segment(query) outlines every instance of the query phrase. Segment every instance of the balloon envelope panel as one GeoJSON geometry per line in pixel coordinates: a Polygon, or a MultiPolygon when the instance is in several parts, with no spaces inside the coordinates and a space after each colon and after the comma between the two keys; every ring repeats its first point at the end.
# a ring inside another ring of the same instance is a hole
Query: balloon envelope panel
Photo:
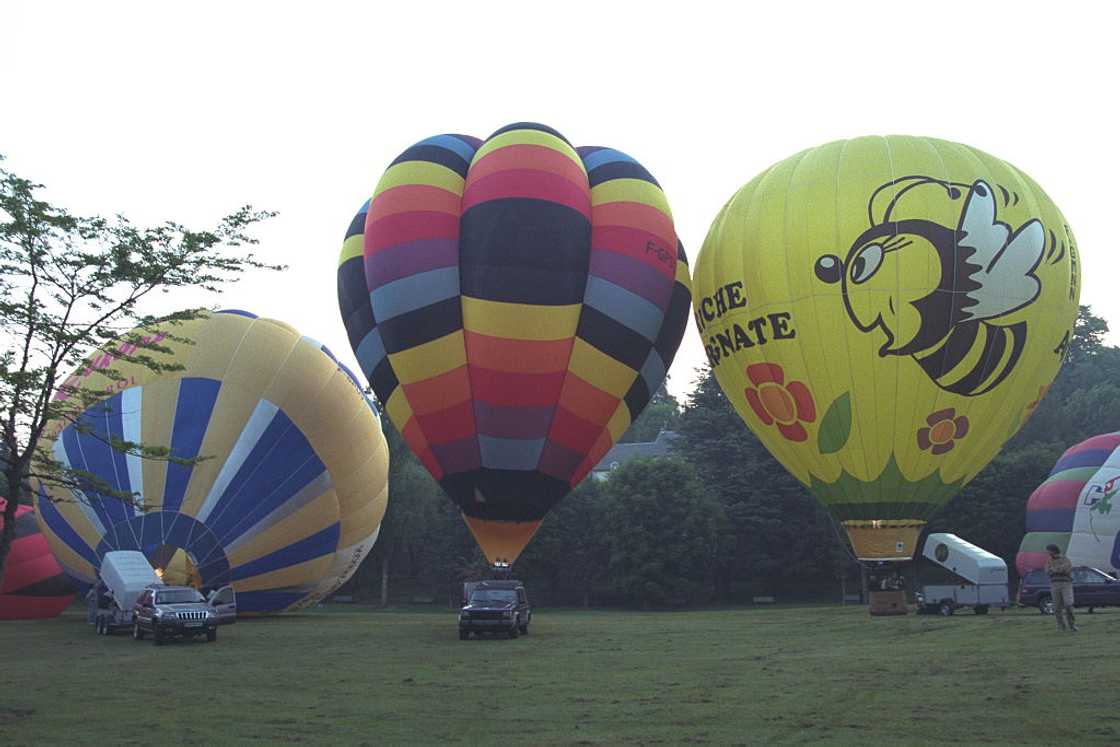
{"type": "Polygon", "coordinates": [[[1120,432],[1095,436],[1068,449],[1057,462],[1046,480],[1029,497],[1026,508],[1026,532],[1016,558],[1016,565],[1021,575],[1044,566],[1048,557],[1046,545],[1055,544],[1077,565],[1085,565],[1116,573],[1120,568],[1120,502],[1114,506],[1114,497],[1120,489],[1120,432]]]}
{"type": "Polygon", "coordinates": [[[338,272],[339,306],[361,368],[407,443],[456,503],[491,561],[515,559],[547,511],[588,473],[639,414],[664,379],[685,327],[689,304],[687,263],[663,191],[647,170],[629,156],[607,147],[574,148],[562,135],[542,124],[520,123],[500,129],[485,141],[462,135],[439,135],[419,142],[394,160],[347,231],[338,272]]]}
{"type": "Polygon", "coordinates": [[[68,383],[103,396],[81,416],[81,426],[55,427],[45,447],[61,462],[96,474],[115,489],[138,494],[135,505],[90,490],[70,496],[46,485],[39,486],[37,505],[41,527],[68,573],[87,583],[93,581],[102,556],[110,550],[138,549],[155,561],[172,560],[205,588],[232,584],[237,591],[239,612],[279,611],[309,605],[338,588],[350,576],[374,543],[387,500],[387,447],[377,416],[356,380],[325,347],[282,323],[238,311],[228,311],[145,332],[168,351],[149,354],[183,368],[159,373],[104,353],[92,356],[68,383]],[[109,439],[170,446],[172,456],[200,460],[193,465],[143,459],[108,448],[109,439]]]}
{"type": "Polygon", "coordinates": [[[892,136],[860,138],[810,149],[772,167],[738,191],[717,216],[695,265],[695,316],[715,375],[737,411],[779,461],[843,521],[861,558],[910,557],[922,522],[980,470],[1029,417],[1060,366],[1076,314],[1079,291],[1079,260],[1074,237],[1061,213],[1036,184],[1011,165],[969,147],[934,139],[892,136]]]}
{"type": "MultiPolygon", "coordinates": [[[[0,587],[0,620],[53,618],[59,615],[73,600],[75,590],[51,552],[46,539],[36,525],[33,509],[29,505],[16,508],[16,530],[6,563],[3,583],[0,587]]],[[[0,513],[4,510],[7,501],[0,497],[0,513]]],[[[0,529],[4,521],[0,515],[0,529]]]]}

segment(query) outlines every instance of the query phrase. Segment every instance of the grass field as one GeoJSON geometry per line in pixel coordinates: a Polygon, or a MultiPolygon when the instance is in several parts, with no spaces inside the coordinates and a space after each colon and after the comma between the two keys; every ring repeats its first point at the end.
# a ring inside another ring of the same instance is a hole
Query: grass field
{"type": "Polygon", "coordinates": [[[1120,679],[1120,609],[1080,615],[1081,633],[1059,635],[1051,619],[1029,610],[937,617],[871,618],[861,607],[815,606],[662,613],[539,610],[528,638],[459,642],[452,611],[333,608],[296,615],[246,621],[222,629],[218,643],[177,643],[159,648],[120,635],[98,638],[76,610],[55,621],[0,623],[0,743],[221,743],[234,741],[393,744],[446,742],[517,744],[566,743],[811,743],[1120,743],[1120,713],[1112,706],[1120,679]]]}

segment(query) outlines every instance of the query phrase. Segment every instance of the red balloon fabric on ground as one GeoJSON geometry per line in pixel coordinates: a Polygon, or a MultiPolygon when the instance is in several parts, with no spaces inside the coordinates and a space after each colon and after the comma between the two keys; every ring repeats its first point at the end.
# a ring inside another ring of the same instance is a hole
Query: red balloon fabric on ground
{"type": "MultiPolygon", "coordinates": [[[[16,513],[16,533],[7,561],[3,581],[0,585],[0,620],[53,618],[59,615],[74,599],[74,589],[65,576],[61,567],[49,549],[46,539],[38,529],[32,506],[19,506],[16,513]]],[[[0,513],[4,510],[7,501],[0,497],[0,513]]],[[[4,520],[0,515],[0,529],[4,520]]]]}

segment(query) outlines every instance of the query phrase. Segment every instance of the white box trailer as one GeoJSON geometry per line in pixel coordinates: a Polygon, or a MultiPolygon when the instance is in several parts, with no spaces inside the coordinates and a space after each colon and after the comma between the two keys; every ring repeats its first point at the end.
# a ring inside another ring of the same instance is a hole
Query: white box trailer
{"type": "Polygon", "coordinates": [[[131,610],[139,594],[148,586],[163,583],[144,554],[138,551],[110,551],[104,556],[100,570],[101,579],[112,593],[114,598],[119,606],[131,610]]]}
{"type": "Polygon", "coordinates": [[[131,626],[133,608],[140,593],[149,586],[163,584],[144,554],[138,551],[109,551],[103,558],[99,572],[100,582],[104,587],[104,593],[98,595],[98,608],[95,615],[95,623],[99,634],[111,634],[117,627],[131,626]]]}
{"type": "Polygon", "coordinates": [[[950,615],[957,609],[971,606],[976,614],[986,614],[991,606],[1006,608],[1010,603],[1007,566],[1001,558],[950,533],[933,533],[927,537],[922,554],[926,568],[919,571],[919,582],[916,597],[920,610],[950,615]]]}

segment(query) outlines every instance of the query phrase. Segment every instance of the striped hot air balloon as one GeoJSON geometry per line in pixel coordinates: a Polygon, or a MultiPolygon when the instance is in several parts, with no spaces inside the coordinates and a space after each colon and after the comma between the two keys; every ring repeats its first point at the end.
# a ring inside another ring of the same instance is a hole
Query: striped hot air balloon
{"type": "Polygon", "coordinates": [[[520,123],[503,127],[484,141],[464,135],[439,135],[416,143],[393,161],[347,231],[338,269],[339,307],[361,368],[408,445],[454,500],[490,562],[515,560],[549,509],[583,479],[642,410],[663,381],[683,333],[690,302],[687,260],[676,234],[668,203],[657,181],[635,159],[607,147],[574,147],[558,132],[541,124],[520,123]]]}
{"type": "Polygon", "coordinates": [[[233,584],[240,613],[291,610],[315,603],[347,580],[374,544],[386,506],[388,454],[379,419],[356,378],[324,347],[285,324],[238,311],[227,311],[147,332],[170,352],[149,351],[150,356],[183,368],[159,373],[116,357],[120,349],[93,355],[68,383],[105,396],[85,411],[82,429],[63,422],[49,429],[46,447],[63,464],[94,473],[117,490],[136,494],[136,505],[89,490],[70,496],[40,485],[36,502],[41,526],[64,569],[81,582],[93,583],[102,557],[110,550],[139,550],[166,573],[167,580],[210,588],[233,584]],[[111,438],[157,446],[167,445],[175,457],[203,460],[190,464],[142,459],[108,447],[111,438]]]}
{"type": "MultiPolygon", "coordinates": [[[[75,590],[51,552],[47,540],[37,527],[33,510],[29,505],[16,508],[15,535],[6,563],[3,582],[0,586],[0,620],[52,618],[58,616],[73,600],[75,590]]],[[[2,515],[7,501],[0,497],[0,529],[4,522],[2,515]]]]}
{"type": "Polygon", "coordinates": [[[1120,501],[1113,501],[1120,488],[1120,432],[1094,436],[1069,448],[1056,463],[1049,476],[1029,497],[1026,508],[1026,532],[1016,558],[1016,565],[1021,575],[1044,566],[1049,556],[1045,547],[1054,543],[1077,565],[1085,565],[1113,572],[1120,571],[1120,501]]]}

